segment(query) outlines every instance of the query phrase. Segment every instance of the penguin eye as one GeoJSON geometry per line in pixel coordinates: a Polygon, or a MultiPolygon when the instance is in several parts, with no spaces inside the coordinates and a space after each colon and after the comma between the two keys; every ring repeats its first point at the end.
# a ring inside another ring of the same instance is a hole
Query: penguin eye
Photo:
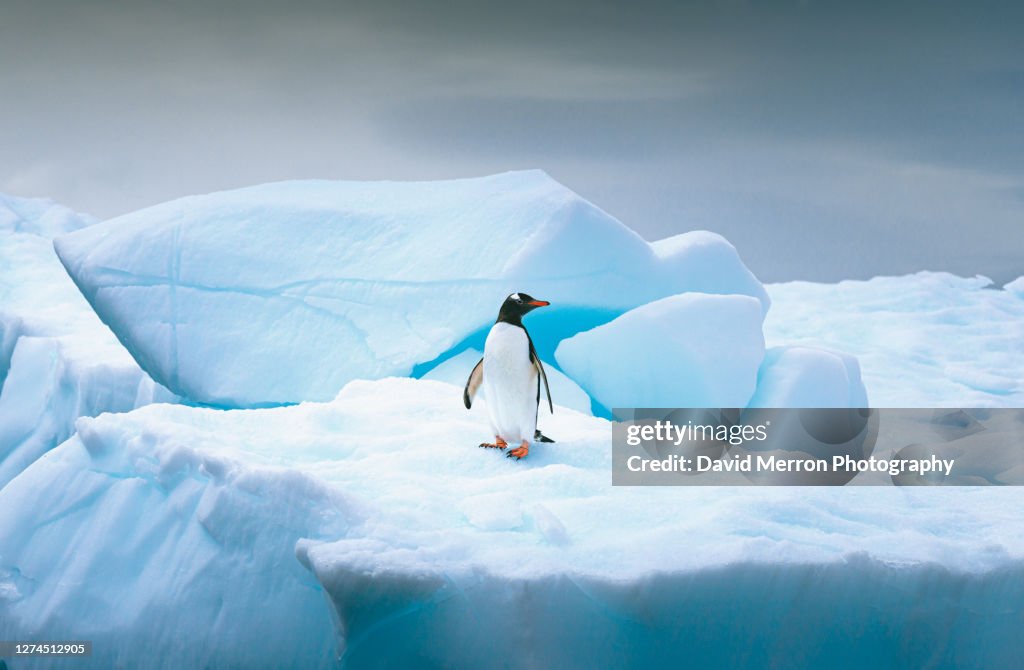
{"type": "Polygon", "coordinates": [[[518,298],[516,298],[515,301],[517,304],[521,304],[523,303],[522,299],[518,298]]]}

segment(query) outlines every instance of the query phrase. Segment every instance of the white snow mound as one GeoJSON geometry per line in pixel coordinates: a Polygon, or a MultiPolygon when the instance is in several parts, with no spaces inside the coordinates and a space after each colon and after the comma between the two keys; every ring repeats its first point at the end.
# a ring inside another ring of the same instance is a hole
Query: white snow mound
{"type": "MultiPolygon", "coordinates": [[[[480,178],[432,182],[285,182],[181,199],[132,213],[56,239],[58,255],[98,314],[154,379],[191,400],[223,406],[247,406],[329,399],[349,380],[408,374],[492,322],[506,294],[520,290],[553,302],[548,318],[558,323],[557,310],[596,310],[606,320],[637,305],[693,289],[753,296],[766,312],[768,295],[725,240],[708,233],[689,234],[651,246],[630,229],[538,170],[480,178]]],[[[570,336],[578,319],[567,317],[551,329],[570,336]]],[[[534,340],[548,340],[542,328],[534,340]]]]}
{"type": "Polygon", "coordinates": [[[819,348],[803,347],[776,347],[767,351],[759,373],[757,391],[748,406],[773,408],[794,407],[851,408],[868,407],[867,393],[862,382],[858,363],[854,357],[819,348]]]}
{"type": "Polygon", "coordinates": [[[561,342],[554,355],[562,369],[608,410],[617,407],[710,407],[745,408],[756,388],[759,367],[765,352],[760,302],[748,296],[688,293],[665,298],[636,308],[610,322],[561,342]]]}

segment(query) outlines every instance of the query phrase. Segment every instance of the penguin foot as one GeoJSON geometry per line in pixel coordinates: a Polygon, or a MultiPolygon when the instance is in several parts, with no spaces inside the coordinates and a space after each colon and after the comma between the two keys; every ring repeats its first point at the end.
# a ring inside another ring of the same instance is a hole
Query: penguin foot
{"type": "Polygon", "coordinates": [[[524,439],[520,447],[509,450],[506,454],[507,457],[512,458],[514,457],[517,460],[527,456],[529,452],[529,442],[524,439]]]}
{"type": "Polygon", "coordinates": [[[506,442],[500,437],[496,437],[495,443],[489,443],[485,442],[478,445],[481,448],[497,448],[503,450],[508,446],[506,442]]]}

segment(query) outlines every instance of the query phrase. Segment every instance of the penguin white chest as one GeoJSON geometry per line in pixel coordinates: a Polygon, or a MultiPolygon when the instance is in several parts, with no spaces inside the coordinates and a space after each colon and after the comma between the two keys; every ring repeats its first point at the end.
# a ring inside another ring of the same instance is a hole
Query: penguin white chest
{"type": "Polygon", "coordinates": [[[532,441],[536,427],[538,382],[536,369],[530,360],[528,336],[523,328],[499,321],[492,328],[485,342],[483,372],[483,387],[493,432],[510,444],[516,444],[524,440],[532,441]]]}

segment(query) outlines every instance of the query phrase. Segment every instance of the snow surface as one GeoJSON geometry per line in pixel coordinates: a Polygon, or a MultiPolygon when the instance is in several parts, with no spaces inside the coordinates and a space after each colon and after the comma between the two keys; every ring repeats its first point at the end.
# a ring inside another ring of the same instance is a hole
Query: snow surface
{"type": "MultiPolygon", "coordinates": [[[[231,436],[202,432],[200,423],[190,432],[164,438],[139,424],[113,442],[109,432],[110,421],[127,415],[104,414],[94,423],[84,420],[75,436],[37,461],[0,491],[0,589],[6,586],[7,598],[0,598],[0,636],[4,639],[87,639],[95,643],[90,668],[314,667],[337,655],[329,609],[315,580],[294,558],[296,540],[344,532],[343,502],[337,494],[297,470],[232,460],[228,450],[214,446],[234,444],[231,436]]],[[[66,667],[67,658],[49,661],[53,667],[66,667]]],[[[201,421],[203,410],[190,410],[196,421],[201,421]]]]}
{"type": "Polygon", "coordinates": [[[767,311],[768,296],[728,242],[713,233],[689,233],[651,246],[624,225],[539,171],[526,171],[474,179],[428,182],[285,182],[181,199],[129,214],[56,239],[62,261],[93,307],[152,377],[185,398],[220,406],[261,406],[305,400],[328,400],[349,380],[408,374],[416,367],[470,346],[466,340],[492,324],[503,297],[520,289],[554,304],[545,318],[532,320],[537,341],[556,341],[651,300],[693,289],[754,296],[767,311]]]}
{"type": "Polygon", "coordinates": [[[985,277],[963,278],[944,273],[921,273],[904,277],[880,277],[865,281],[844,281],[834,285],[795,282],[768,286],[773,302],[763,328],[768,346],[793,345],[828,348],[857,358],[872,407],[1024,407],[1024,299],[1015,291],[995,289],[985,277]]]}
{"type": "Polygon", "coordinates": [[[746,407],[754,392],[764,352],[761,304],[748,296],[687,293],[658,300],[629,311],[611,322],[561,341],[554,356],[565,372],[606,408],[627,407],[746,407]]]}
{"type": "Polygon", "coordinates": [[[430,380],[396,379],[350,382],[334,401],[270,409],[225,411],[163,404],[78,421],[78,435],[43,457],[0,492],[0,638],[15,639],[36,631],[94,640],[96,667],[150,665],[156,656],[168,667],[247,666],[328,667],[339,652],[349,667],[428,665],[534,667],[595,667],[613,658],[637,666],[675,662],[682,653],[694,666],[777,665],[903,666],[1008,665],[1020,653],[1019,614],[1024,592],[1024,528],[1018,489],[926,489],[611,488],[607,421],[562,409],[544,427],[559,442],[535,447],[522,463],[476,447],[487,426],[460,406],[461,387],[430,380]]]}
{"type": "Polygon", "coordinates": [[[54,253],[47,235],[78,229],[94,222],[90,217],[73,215],[71,211],[43,200],[0,196],[0,488],[46,451],[68,438],[73,432],[73,421],[79,416],[90,416],[109,411],[126,411],[156,399],[173,400],[172,394],[154,384],[98,318],[70,280],[54,253]]]}
{"type": "MultiPolygon", "coordinates": [[[[327,342],[343,323],[364,328],[366,344],[352,350],[383,373],[389,347],[421,347],[395,368],[422,377],[351,381],[331,400],[278,408],[221,410],[153,402],[178,400],[146,375],[76,291],[52,252],[47,236],[92,222],[5,197],[0,206],[0,639],[91,639],[94,667],[335,667],[438,667],[587,667],[621,665],[897,667],[1013,667],[1024,651],[1019,633],[1024,592],[1024,529],[1020,489],[612,488],[608,421],[591,415],[586,388],[604,403],[684,405],[687,384],[707,383],[699,404],[861,404],[865,385],[874,406],[1022,406],[1024,307],[1019,280],[999,291],[976,279],[929,273],[828,286],[799,283],[769,286],[774,304],[760,333],[767,302],[726,241],[710,233],[693,233],[647,245],[618,223],[537,172],[477,180],[406,185],[408,199],[383,198],[399,185],[288,183],[180,201],[71,234],[59,246],[92,302],[126,320],[153,325],[168,314],[159,293],[175,295],[177,339],[201,388],[238,399],[223,378],[238,364],[260,394],[273,383],[255,376],[277,368],[285,386],[308,375],[324,394],[353,341],[327,342]],[[549,368],[557,412],[540,414],[541,428],[558,442],[536,445],[521,463],[475,446],[488,436],[484,397],[467,413],[461,391],[500,298],[517,288],[564,305],[526,321],[549,368]],[[527,251],[496,266],[428,232],[462,232],[478,244],[496,245],[494,229],[527,251]],[[721,381],[705,363],[678,370],[663,364],[697,351],[720,364],[721,381]],[[429,243],[450,261],[428,268],[415,249],[429,243]],[[444,330],[419,342],[408,333],[428,321],[444,330]],[[409,213],[436,217],[421,230],[400,218],[409,213]],[[604,376],[604,367],[633,356],[641,363],[604,376]],[[675,283],[702,292],[659,299],[675,283]],[[372,213],[379,235],[356,235],[372,213]],[[640,369],[660,395],[645,398],[640,369]],[[378,312],[358,303],[362,298],[391,306],[378,312]],[[306,328],[321,347],[304,353],[306,328]],[[663,356],[652,371],[641,358],[663,356]],[[281,288],[298,276],[308,285],[281,288]],[[339,280],[339,262],[354,273],[339,280]]],[[[41,659],[31,667],[65,667],[64,659],[41,659]]]]}
{"type": "Polygon", "coordinates": [[[96,219],[88,215],[75,212],[46,198],[22,198],[0,193],[0,233],[28,233],[50,238],[60,234],[71,232],[96,223],[96,219]]]}

